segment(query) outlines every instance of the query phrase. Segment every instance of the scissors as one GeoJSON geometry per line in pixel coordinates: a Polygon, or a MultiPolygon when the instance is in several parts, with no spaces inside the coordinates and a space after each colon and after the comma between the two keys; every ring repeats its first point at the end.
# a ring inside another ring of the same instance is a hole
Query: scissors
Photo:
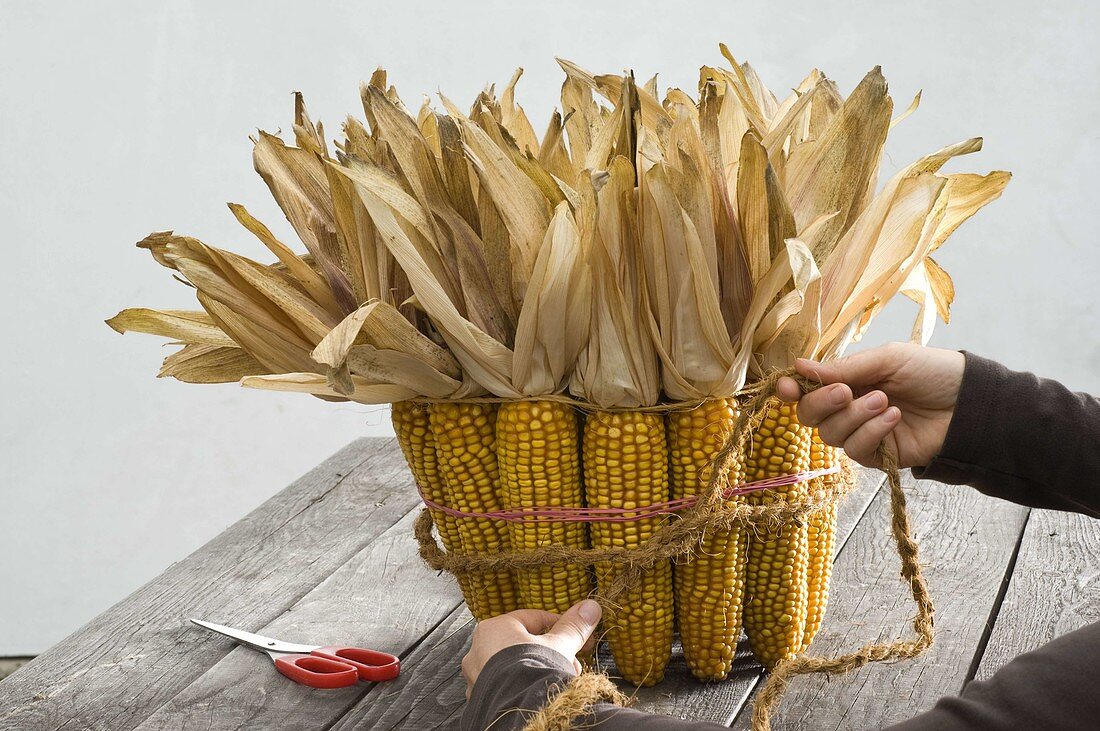
{"type": "Polygon", "coordinates": [[[230,638],[243,645],[268,654],[281,674],[300,684],[315,688],[332,689],[353,686],[360,680],[370,682],[390,680],[397,677],[400,671],[399,657],[386,653],[357,647],[329,646],[318,646],[290,643],[209,622],[191,618],[192,623],[230,638]]]}

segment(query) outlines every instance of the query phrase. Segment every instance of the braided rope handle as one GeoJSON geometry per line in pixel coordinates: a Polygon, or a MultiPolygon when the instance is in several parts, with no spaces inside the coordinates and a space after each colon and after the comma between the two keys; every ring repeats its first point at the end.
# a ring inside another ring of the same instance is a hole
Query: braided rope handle
{"type": "Polygon", "coordinates": [[[811,673],[840,674],[852,671],[872,662],[914,658],[932,646],[934,639],[934,606],[919,564],[918,545],[911,535],[906,497],[902,489],[896,455],[880,443],[877,454],[890,487],[891,513],[891,527],[901,564],[901,577],[908,585],[917,607],[917,614],[913,622],[914,638],[885,643],[870,643],[853,652],[833,657],[813,656],[802,654],[781,663],[773,669],[753,704],[752,724],[754,731],[769,731],[771,717],[788,685],[792,676],[811,673]]]}

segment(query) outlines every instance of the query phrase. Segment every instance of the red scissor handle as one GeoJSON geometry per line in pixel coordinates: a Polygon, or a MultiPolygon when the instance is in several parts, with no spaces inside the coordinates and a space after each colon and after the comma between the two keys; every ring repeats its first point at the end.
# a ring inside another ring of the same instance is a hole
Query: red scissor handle
{"type": "Polygon", "coordinates": [[[274,662],[278,671],[293,681],[313,688],[330,689],[348,687],[356,684],[359,679],[359,671],[348,662],[312,654],[310,655],[289,655],[276,657],[274,662]]]}
{"type": "Polygon", "coordinates": [[[400,662],[398,657],[390,654],[363,648],[331,646],[314,650],[310,655],[345,664],[354,667],[360,680],[370,682],[386,681],[396,678],[400,671],[400,662]]]}

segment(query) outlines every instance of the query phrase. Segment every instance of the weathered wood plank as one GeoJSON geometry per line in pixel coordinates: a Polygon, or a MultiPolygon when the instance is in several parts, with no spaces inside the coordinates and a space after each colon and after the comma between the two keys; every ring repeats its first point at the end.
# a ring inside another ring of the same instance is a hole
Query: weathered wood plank
{"type": "MultiPolygon", "coordinates": [[[[807,676],[794,679],[772,724],[777,728],[794,729],[878,728],[910,717],[932,705],[941,695],[958,692],[965,680],[1027,516],[1026,508],[990,498],[968,488],[915,481],[907,477],[906,486],[916,539],[921,542],[921,564],[937,608],[935,646],[914,661],[876,664],[843,678],[807,676]]],[[[898,559],[889,529],[889,493],[881,491],[835,565],[828,618],[814,643],[816,655],[831,655],[850,651],[871,641],[882,642],[910,635],[915,606],[898,576],[898,559]]],[[[748,730],[752,707],[745,706],[733,727],[748,730]]]]}
{"type": "Polygon", "coordinates": [[[1100,620],[1100,520],[1077,514],[1046,510],[1032,510],[1017,557],[1016,565],[976,675],[977,679],[986,679],[1019,654],[1030,651],[1064,634],[1100,620]]]}
{"type": "Polygon", "coordinates": [[[403,661],[403,674],[396,681],[377,685],[329,731],[358,731],[365,729],[388,731],[399,729],[418,731],[451,727],[461,715],[465,704],[465,683],[462,678],[458,660],[466,652],[475,621],[463,604],[457,609],[403,661]]]}
{"type": "MultiPolygon", "coordinates": [[[[399,729],[444,728],[461,714],[464,701],[465,683],[460,674],[459,663],[468,648],[473,625],[464,609],[459,610],[411,656],[407,664],[409,677],[374,689],[350,710],[334,731],[348,731],[357,728],[399,729]]],[[[732,679],[722,684],[702,685],[690,678],[681,657],[677,656],[666,676],[667,680],[657,687],[639,690],[637,707],[680,717],[692,717],[694,711],[704,709],[716,717],[722,713],[725,720],[731,719],[739,704],[738,698],[747,694],[761,670],[749,660],[743,647],[732,679]]],[[[838,522],[838,552],[842,548],[882,483],[882,475],[874,471],[862,471],[858,487],[844,504],[838,522]]]]}
{"type": "MultiPolygon", "coordinates": [[[[436,574],[419,560],[411,528],[416,509],[366,547],[283,614],[262,628],[243,627],[261,634],[297,642],[358,645],[403,656],[452,613],[463,600],[456,584],[449,576],[436,574]]],[[[367,684],[336,690],[315,690],[279,677],[268,656],[245,648],[233,648],[232,642],[195,628],[205,639],[233,650],[137,727],[140,731],[185,731],[215,727],[222,730],[253,728],[326,728],[370,689],[367,684]]]]}
{"type": "Polygon", "coordinates": [[[0,728],[130,730],[227,654],[231,647],[193,630],[185,619],[190,616],[211,617],[232,625],[257,627],[266,625],[410,511],[419,501],[395,440],[357,440],[268,501],[199,550],[0,683],[0,728]]]}

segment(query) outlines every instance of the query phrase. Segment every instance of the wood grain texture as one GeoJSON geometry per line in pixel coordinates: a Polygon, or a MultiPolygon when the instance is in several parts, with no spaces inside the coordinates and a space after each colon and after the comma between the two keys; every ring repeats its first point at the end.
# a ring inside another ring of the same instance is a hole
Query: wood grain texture
{"type": "Polygon", "coordinates": [[[224,657],[232,647],[195,630],[185,619],[194,615],[241,627],[264,627],[409,512],[419,500],[395,439],[361,439],[349,445],[201,548],[0,683],[0,728],[130,730],[224,657]]]}
{"type": "MultiPolygon", "coordinates": [[[[827,729],[878,728],[910,717],[934,704],[941,695],[959,692],[966,678],[1028,513],[1026,508],[990,498],[968,488],[916,481],[905,475],[913,531],[921,546],[921,564],[937,609],[935,646],[913,661],[877,663],[840,678],[805,676],[793,679],[772,726],[785,729],[827,729]]],[[[815,654],[830,655],[848,652],[870,642],[884,642],[911,635],[915,608],[898,575],[899,564],[889,526],[889,495],[881,491],[835,564],[829,614],[814,644],[815,654]]],[[[750,729],[751,706],[744,707],[733,727],[750,729]]]]}
{"type": "MultiPolygon", "coordinates": [[[[350,731],[357,728],[406,729],[429,729],[446,727],[461,715],[466,685],[460,674],[459,664],[468,647],[473,625],[464,609],[460,609],[409,658],[407,678],[374,689],[355,706],[335,728],[339,731],[350,731]]],[[[704,718],[721,722],[731,719],[745,696],[750,692],[762,669],[751,661],[743,642],[733,676],[724,683],[703,685],[691,678],[681,656],[677,653],[663,683],[653,688],[638,690],[636,698],[636,708],[686,718],[704,718]]],[[[875,471],[862,471],[858,486],[844,503],[838,519],[838,545],[841,549],[882,484],[883,476],[875,471]]],[[[604,649],[602,663],[610,662],[604,649]]],[[[633,694],[635,689],[623,687],[626,692],[633,694]]]]}
{"type": "Polygon", "coordinates": [[[1030,515],[1010,582],[976,675],[977,679],[986,679],[1019,654],[1030,651],[1062,635],[1100,620],[1100,520],[1077,514],[1047,510],[1033,510],[1030,515]]]}
{"type": "Polygon", "coordinates": [[[363,729],[386,731],[397,729],[417,731],[452,727],[461,716],[465,705],[465,682],[462,678],[458,660],[466,653],[475,621],[463,604],[435,629],[403,662],[403,673],[396,681],[375,685],[330,731],[359,731],[363,729]]]}
{"type": "MultiPolygon", "coordinates": [[[[413,511],[377,538],[280,616],[264,627],[241,627],[277,639],[322,645],[345,644],[377,649],[402,656],[452,613],[463,599],[451,577],[434,573],[419,559],[411,525],[417,511],[413,511]]],[[[370,689],[368,683],[336,690],[316,690],[283,679],[265,654],[235,645],[230,641],[196,628],[207,639],[232,651],[138,726],[139,731],[181,731],[210,728],[213,718],[217,729],[286,728],[323,728],[335,721],[370,689]]]]}

